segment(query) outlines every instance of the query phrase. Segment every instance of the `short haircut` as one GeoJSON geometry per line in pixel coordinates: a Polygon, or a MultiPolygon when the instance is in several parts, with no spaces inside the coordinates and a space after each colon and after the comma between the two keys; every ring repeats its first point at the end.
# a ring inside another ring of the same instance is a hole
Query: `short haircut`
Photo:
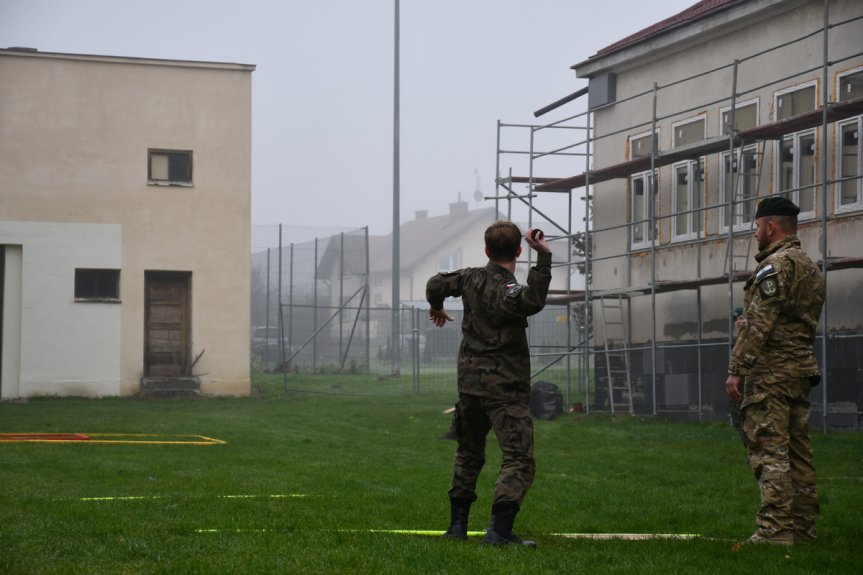
{"type": "Polygon", "coordinates": [[[767,219],[772,220],[784,233],[796,233],[798,226],[798,219],[796,215],[774,215],[772,216],[767,216],[767,219]]]}
{"type": "Polygon", "coordinates": [[[511,261],[516,259],[518,250],[521,244],[522,236],[521,232],[517,225],[509,221],[501,220],[494,223],[485,230],[485,245],[488,250],[491,259],[497,261],[511,261]]]}

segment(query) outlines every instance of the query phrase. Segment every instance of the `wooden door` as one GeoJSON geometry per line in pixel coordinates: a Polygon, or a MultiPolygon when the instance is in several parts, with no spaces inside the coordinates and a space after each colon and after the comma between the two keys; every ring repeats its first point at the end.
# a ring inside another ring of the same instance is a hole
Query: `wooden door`
{"type": "Polygon", "coordinates": [[[190,272],[145,272],[145,348],[144,375],[148,377],[175,377],[189,375],[191,350],[190,341],[190,272]]]}

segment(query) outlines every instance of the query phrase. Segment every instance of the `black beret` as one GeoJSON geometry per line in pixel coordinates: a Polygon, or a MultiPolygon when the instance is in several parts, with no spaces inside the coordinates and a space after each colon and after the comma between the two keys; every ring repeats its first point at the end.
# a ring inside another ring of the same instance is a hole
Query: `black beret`
{"type": "Polygon", "coordinates": [[[781,196],[773,196],[764,199],[758,205],[755,217],[756,219],[761,217],[770,216],[797,216],[801,209],[791,201],[781,196]]]}

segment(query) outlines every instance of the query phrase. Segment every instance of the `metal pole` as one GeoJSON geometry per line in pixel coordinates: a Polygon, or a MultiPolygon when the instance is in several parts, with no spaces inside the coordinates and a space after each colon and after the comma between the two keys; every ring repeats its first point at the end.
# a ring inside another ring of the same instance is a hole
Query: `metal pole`
{"type": "Polygon", "coordinates": [[[501,123],[499,119],[497,122],[496,138],[497,150],[496,156],[495,181],[495,190],[494,199],[495,213],[494,218],[497,219],[499,211],[499,199],[501,194],[500,189],[501,188],[500,181],[501,176],[500,172],[501,140],[501,123]]]}
{"type": "Polygon", "coordinates": [[[657,408],[656,392],[657,388],[657,375],[656,371],[657,365],[656,351],[657,346],[656,283],[656,245],[658,232],[656,220],[657,204],[656,160],[658,147],[658,141],[656,128],[657,118],[657,106],[658,84],[654,82],[653,95],[652,140],[651,156],[650,191],[651,195],[649,204],[651,208],[649,218],[651,245],[651,291],[652,325],[651,359],[652,363],[652,413],[656,416],[657,408]]]}
{"type": "Polygon", "coordinates": [[[400,126],[399,59],[400,29],[399,0],[395,0],[394,5],[394,103],[393,142],[393,235],[392,260],[392,375],[400,375],[400,294],[399,290],[400,274],[400,211],[399,207],[400,195],[400,158],[399,154],[400,146],[400,126]]]}
{"type": "Polygon", "coordinates": [[[365,313],[366,319],[365,326],[366,344],[365,342],[366,370],[368,373],[371,367],[370,358],[370,324],[371,320],[370,311],[370,282],[370,261],[369,238],[369,229],[366,225],[364,229],[365,251],[365,268],[366,284],[365,313]]]}
{"type": "Polygon", "coordinates": [[[278,243],[278,293],[279,323],[279,343],[281,351],[280,355],[281,359],[279,369],[282,371],[284,387],[287,391],[287,371],[285,368],[285,360],[286,360],[284,340],[284,313],[282,303],[282,267],[283,263],[282,236],[282,224],[279,224],[278,243]]]}
{"type": "Polygon", "coordinates": [[[265,366],[268,366],[269,359],[270,337],[270,286],[270,268],[271,248],[267,247],[266,287],[265,318],[265,323],[266,335],[264,351],[264,362],[265,366]]]}
{"type": "MultiPolygon", "coordinates": [[[[731,180],[730,195],[725,206],[726,222],[728,229],[727,267],[728,271],[728,356],[731,357],[734,341],[733,336],[735,327],[733,318],[734,302],[733,282],[734,274],[734,226],[736,222],[735,211],[735,201],[736,191],[739,184],[737,175],[742,168],[742,154],[736,171],[734,167],[736,163],[734,134],[736,127],[736,103],[739,61],[735,59],[733,63],[733,70],[731,104],[731,108],[729,112],[729,176],[731,180]]],[[[763,157],[758,161],[763,162],[763,157]]]]}
{"type": "Polygon", "coordinates": [[[591,114],[588,110],[586,118],[587,125],[586,138],[585,171],[585,235],[584,239],[585,251],[585,272],[583,334],[582,340],[584,348],[582,358],[582,373],[580,379],[584,386],[584,395],[585,399],[584,406],[585,411],[589,413],[590,361],[590,343],[592,330],[593,304],[590,294],[591,288],[590,274],[592,269],[591,258],[593,257],[592,246],[593,239],[590,233],[591,209],[590,169],[591,163],[590,159],[591,127],[591,114]]]}
{"type": "Polygon", "coordinates": [[[823,432],[828,430],[828,416],[827,399],[828,377],[827,343],[828,329],[828,302],[826,296],[828,251],[827,246],[827,206],[828,182],[827,160],[828,148],[827,144],[828,126],[828,72],[829,62],[828,58],[829,0],[824,0],[823,47],[822,109],[821,160],[822,202],[821,209],[821,222],[822,234],[821,243],[822,267],[822,276],[825,283],[825,299],[822,314],[822,383],[821,387],[822,403],[822,422],[823,432]]]}
{"type": "MultiPolygon", "coordinates": [[[[315,253],[314,274],[313,301],[314,301],[313,310],[313,330],[317,330],[318,324],[318,255],[319,241],[317,236],[314,241],[314,255],[315,253]]],[[[313,371],[317,372],[317,338],[315,338],[312,345],[312,361],[313,371]]]]}
{"type": "Polygon", "coordinates": [[[419,308],[415,307],[412,307],[412,323],[413,345],[413,368],[414,392],[418,395],[420,392],[420,380],[419,376],[420,362],[419,320],[419,308]]]}
{"type": "Polygon", "coordinates": [[[293,281],[294,255],[294,244],[293,241],[290,245],[289,276],[289,295],[288,306],[289,310],[288,319],[289,317],[288,326],[288,336],[287,340],[288,350],[292,352],[293,330],[294,321],[293,314],[294,310],[293,305],[293,291],[294,285],[293,281]]]}
{"type": "Polygon", "coordinates": [[[339,271],[339,304],[340,308],[339,315],[339,357],[341,358],[343,354],[343,326],[344,318],[342,313],[344,302],[344,232],[340,232],[340,248],[339,271]]]}

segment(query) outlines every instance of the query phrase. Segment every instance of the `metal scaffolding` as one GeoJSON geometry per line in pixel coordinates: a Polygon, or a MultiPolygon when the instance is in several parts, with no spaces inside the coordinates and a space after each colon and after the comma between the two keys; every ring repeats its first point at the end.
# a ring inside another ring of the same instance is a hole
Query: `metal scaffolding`
{"type": "MultiPolygon", "coordinates": [[[[600,107],[543,125],[498,124],[497,181],[496,205],[505,201],[510,218],[515,205],[527,207],[530,221],[537,217],[553,226],[556,240],[586,239],[583,259],[575,261],[569,248],[568,277],[573,278],[578,265],[586,279],[584,290],[567,289],[549,294],[549,304],[566,305],[570,316],[582,305],[583,326],[570,336],[565,356],[568,367],[571,355],[578,357],[581,390],[588,410],[675,414],[701,419],[725,417],[727,408],[718,405],[719,397],[705,397],[704,374],[718,368],[704,365],[709,360],[716,364],[715,352],[731,353],[736,284],[746,280],[752,272],[737,269],[737,258],[751,265],[751,229],[755,202],[769,195],[811,193],[815,217],[805,224],[812,229],[820,227],[820,259],[813,254],[826,282],[836,270],[863,269],[863,257],[830,257],[828,230],[836,218],[828,201],[834,186],[845,181],[860,181],[860,173],[830,177],[838,122],[863,115],[863,98],[857,96],[830,101],[828,89],[841,71],[858,67],[863,78],[863,52],[830,53],[829,35],[860,37],[863,6],[858,5],[858,14],[840,21],[830,22],[829,0],[824,1],[823,23],[810,32],[723,65],[661,85],[657,83],[612,104],[647,100],[652,111],[649,119],[634,116],[630,125],[599,135],[591,125],[600,107]],[[781,119],[738,129],[735,114],[742,99],[782,89],[797,77],[820,72],[821,105],[781,119]],[[760,170],[775,163],[788,137],[808,129],[820,135],[820,153],[814,154],[818,175],[814,183],[767,190],[760,170]],[[594,215],[594,184],[626,179],[628,199],[637,174],[645,174],[649,203],[642,219],[629,212],[625,224],[596,226],[594,215]],[[659,150],[658,128],[695,111],[727,105],[727,132],[667,150],[659,150]],[[696,301],[695,336],[660,343],[657,328],[664,319],[658,316],[657,295],[685,291],[694,292],[696,301]],[[771,79],[772,69],[758,75],[759,85],[741,85],[738,72],[742,66],[762,66],[770,54],[822,38],[820,62],[799,61],[792,73],[771,79]],[[681,177],[701,177],[700,200],[662,214],[658,205],[660,168],[692,162],[694,173],[681,170],[681,177]],[[647,154],[609,165],[593,166],[593,151],[600,140],[647,131],[650,140],[647,154]],[[687,101],[686,108],[659,114],[659,103],[668,92],[670,99],[689,82],[707,82],[717,74],[731,75],[730,93],[717,94],[709,101],[687,101]],[[703,288],[723,285],[728,287],[726,337],[705,338],[703,288]],[[687,279],[659,279],[657,259],[682,246],[695,254],[687,279]],[[612,260],[626,259],[626,285],[610,289],[595,285],[592,271],[612,260]],[[704,201],[711,195],[704,184],[703,158],[716,154],[730,181],[730,190],[717,186],[715,202],[704,201]],[[688,386],[685,376],[674,383],[669,375],[691,375],[695,378],[697,397],[682,408],[658,403],[658,395],[668,398],[672,386],[688,386]],[[704,252],[725,237],[724,274],[703,274],[704,252]],[[660,242],[661,225],[674,226],[673,218],[685,217],[698,231],[685,239],[660,242]],[[620,303],[623,338],[611,338],[607,320],[600,330],[596,324],[606,315],[610,299],[620,303]],[[598,236],[624,233],[628,234],[624,252],[594,254],[598,236]],[[573,159],[585,166],[576,176],[563,177],[545,167],[550,159],[573,159]],[[673,353],[688,354],[692,365],[680,374],[666,374],[661,363],[673,353]],[[568,218],[561,222],[549,216],[545,198],[566,196],[568,218]],[[632,282],[633,259],[649,258],[650,278],[645,285],[632,282]],[[550,133],[578,133],[578,138],[539,150],[539,142],[550,133]],[[649,323],[650,337],[637,345],[628,328],[635,320],[649,323]],[[528,131],[528,146],[504,146],[504,134],[513,131],[528,131]],[[745,166],[755,170],[749,173],[756,186],[754,194],[740,191],[745,166]],[[583,217],[583,232],[572,224],[577,190],[583,217]],[[720,221],[715,234],[706,233],[704,226],[711,213],[720,221]],[[649,313],[633,309],[638,299],[650,297],[649,313]],[[646,240],[634,248],[631,240],[636,229],[642,230],[646,240]],[[740,213],[751,214],[746,226],[735,223],[740,213]],[[508,161],[518,164],[518,175],[502,164],[508,161]],[[615,393],[628,388],[628,401],[622,401],[615,393]],[[613,357],[622,357],[615,368],[613,357]]],[[[829,289],[817,344],[823,376],[819,407],[822,426],[857,426],[861,414],[863,365],[857,365],[857,394],[839,411],[831,410],[829,397],[832,354],[827,347],[847,338],[859,348],[863,336],[858,329],[850,333],[830,332],[828,318],[831,298],[829,289]]],[[[538,117],[588,93],[586,87],[534,113],[538,117]]],[[[858,213],[847,216],[863,222],[863,206],[858,213]]]]}

